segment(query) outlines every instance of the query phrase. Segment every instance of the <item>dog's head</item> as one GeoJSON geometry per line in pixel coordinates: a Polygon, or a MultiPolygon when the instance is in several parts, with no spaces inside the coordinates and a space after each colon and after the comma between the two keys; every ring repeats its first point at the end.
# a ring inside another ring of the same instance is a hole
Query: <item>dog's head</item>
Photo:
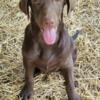
{"type": "Polygon", "coordinates": [[[20,8],[25,14],[29,16],[29,6],[31,9],[32,16],[33,16],[36,23],[40,29],[43,37],[43,39],[45,42],[45,43],[49,45],[54,44],[57,38],[57,33],[58,27],[63,18],[62,19],[63,15],[63,9],[65,4],[67,4],[67,13],[69,14],[72,9],[72,0],[21,0],[20,3],[20,8]]]}

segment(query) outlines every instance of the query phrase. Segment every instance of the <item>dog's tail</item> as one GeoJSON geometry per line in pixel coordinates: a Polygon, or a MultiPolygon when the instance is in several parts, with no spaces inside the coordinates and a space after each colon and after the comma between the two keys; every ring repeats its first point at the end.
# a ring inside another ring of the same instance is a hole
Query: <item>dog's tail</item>
{"type": "Polygon", "coordinates": [[[81,32],[81,30],[76,30],[76,32],[72,37],[73,41],[74,39],[75,41],[81,32]]]}

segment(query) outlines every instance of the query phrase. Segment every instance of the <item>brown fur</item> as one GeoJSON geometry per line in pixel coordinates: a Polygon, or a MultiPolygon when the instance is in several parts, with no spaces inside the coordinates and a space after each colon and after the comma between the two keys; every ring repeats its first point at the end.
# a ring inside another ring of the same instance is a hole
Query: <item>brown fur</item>
{"type": "Polygon", "coordinates": [[[35,74],[37,69],[41,71],[42,72],[46,73],[46,74],[51,72],[52,71],[58,71],[58,70],[62,71],[62,75],[64,76],[66,84],[66,89],[68,96],[69,100],[80,100],[79,96],[77,95],[76,94],[74,90],[75,86],[74,87],[73,71],[74,63],[76,59],[76,50],[73,38],[68,35],[68,32],[64,25],[63,20],[63,10],[65,3],[68,5],[68,14],[72,8],[72,0],[65,0],[67,1],[61,0],[21,0],[20,5],[20,9],[26,14],[30,17],[30,24],[26,27],[25,31],[25,35],[22,50],[23,58],[23,62],[25,70],[25,85],[22,90],[20,94],[20,95],[22,98],[22,100],[28,100],[32,94],[33,92],[32,84],[33,72],[34,69],[34,76],[35,74]],[[42,28],[44,24],[49,24],[55,27],[56,25],[57,29],[57,39],[55,44],[51,45],[46,45],[43,40],[41,34],[42,36],[41,28],[42,28]],[[31,9],[31,16],[29,16],[29,6],[31,9]],[[47,20],[48,22],[48,23],[46,22],[47,20]]]}

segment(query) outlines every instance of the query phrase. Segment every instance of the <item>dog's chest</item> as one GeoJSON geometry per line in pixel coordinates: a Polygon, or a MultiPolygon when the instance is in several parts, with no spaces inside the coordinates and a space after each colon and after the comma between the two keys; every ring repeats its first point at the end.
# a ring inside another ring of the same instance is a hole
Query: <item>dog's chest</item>
{"type": "Polygon", "coordinates": [[[36,61],[36,67],[37,67],[42,71],[46,73],[53,71],[57,71],[60,67],[62,61],[62,57],[59,57],[60,54],[53,50],[54,51],[50,50],[43,50],[45,51],[41,51],[39,56],[37,60],[36,61]]]}

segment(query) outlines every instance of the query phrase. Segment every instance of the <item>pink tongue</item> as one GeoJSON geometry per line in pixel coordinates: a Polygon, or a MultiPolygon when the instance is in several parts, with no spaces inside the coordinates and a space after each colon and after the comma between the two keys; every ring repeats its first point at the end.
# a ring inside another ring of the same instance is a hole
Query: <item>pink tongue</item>
{"type": "Polygon", "coordinates": [[[51,45],[55,43],[56,39],[56,29],[52,28],[54,29],[48,29],[44,30],[43,34],[43,38],[46,44],[51,45]]]}

